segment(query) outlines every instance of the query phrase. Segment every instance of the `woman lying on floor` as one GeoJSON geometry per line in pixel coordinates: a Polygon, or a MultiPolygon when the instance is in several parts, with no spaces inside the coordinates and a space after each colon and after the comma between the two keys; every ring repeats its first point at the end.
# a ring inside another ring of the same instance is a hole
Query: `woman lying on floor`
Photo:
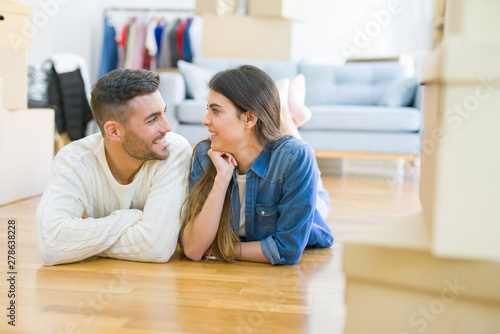
{"type": "Polygon", "coordinates": [[[230,262],[237,260],[283,264],[293,264],[298,262],[306,246],[329,247],[333,244],[333,236],[325,221],[330,209],[329,196],[322,184],[314,154],[310,147],[301,139],[296,127],[309,119],[310,113],[304,104],[305,90],[303,76],[278,82],[280,89],[266,73],[255,67],[246,65],[214,74],[209,83],[208,110],[203,122],[210,132],[210,140],[203,141],[197,145],[193,154],[190,181],[190,193],[184,204],[181,234],[181,245],[185,255],[192,260],[199,260],[206,256],[214,256],[218,259],[230,262]]]}

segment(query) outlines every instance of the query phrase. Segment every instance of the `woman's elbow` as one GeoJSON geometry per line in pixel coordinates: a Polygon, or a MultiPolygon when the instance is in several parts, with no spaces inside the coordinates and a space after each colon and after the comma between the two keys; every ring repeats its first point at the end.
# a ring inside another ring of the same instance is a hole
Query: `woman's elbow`
{"type": "Polygon", "coordinates": [[[286,265],[293,265],[298,263],[302,257],[303,251],[292,251],[294,252],[290,252],[284,256],[284,262],[281,264],[286,265]]]}
{"type": "Polygon", "coordinates": [[[188,232],[185,229],[182,234],[181,240],[180,245],[181,243],[181,248],[185,256],[191,260],[195,261],[199,261],[202,259],[206,249],[204,251],[203,247],[200,247],[200,242],[195,242],[193,238],[189,236],[188,232]]]}
{"type": "Polygon", "coordinates": [[[193,261],[200,261],[203,257],[204,253],[205,252],[199,249],[195,249],[194,247],[183,247],[184,255],[188,258],[193,261]]]}

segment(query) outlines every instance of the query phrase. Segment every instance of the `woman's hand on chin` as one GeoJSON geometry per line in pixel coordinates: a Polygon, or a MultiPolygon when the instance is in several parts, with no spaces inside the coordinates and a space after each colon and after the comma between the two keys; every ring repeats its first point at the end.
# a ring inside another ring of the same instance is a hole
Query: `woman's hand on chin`
{"type": "Polygon", "coordinates": [[[237,165],[236,159],[229,153],[211,150],[208,150],[208,154],[212,161],[217,171],[217,176],[221,176],[225,180],[229,181],[231,179],[234,170],[237,165]]]}

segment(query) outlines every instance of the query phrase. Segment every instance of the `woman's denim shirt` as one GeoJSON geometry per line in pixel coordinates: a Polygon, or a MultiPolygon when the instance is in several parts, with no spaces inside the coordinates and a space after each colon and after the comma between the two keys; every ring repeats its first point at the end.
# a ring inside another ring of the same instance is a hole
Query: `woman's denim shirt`
{"type": "MultiPolygon", "coordinates": [[[[246,241],[261,241],[261,246],[263,253],[271,264],[296,264],[300,259],[305,246],[324,247],[331,247],[334,239],[330,230],[325,221],[316,208],[317,197],[328,201],[327,207],[329,211],[329,202],[328,193],[322,187],[318,193],[319,172],[314,154],[310,147],[304,142],[293,137],[286,137],[271,145],[267,145],[247,172],[247,177],[245,195],[245,227],[246,241]]],[[[207,153],[210,148],[210,142],[202,142],[196,147],[190,179],[190,188],[201,178],[211,161],[207,153]]],[[[238,188],[235,171],[229,186],[231,193],[232,220],[231,225],[238,236],[240,213],[240,205],[238,188]]]]}

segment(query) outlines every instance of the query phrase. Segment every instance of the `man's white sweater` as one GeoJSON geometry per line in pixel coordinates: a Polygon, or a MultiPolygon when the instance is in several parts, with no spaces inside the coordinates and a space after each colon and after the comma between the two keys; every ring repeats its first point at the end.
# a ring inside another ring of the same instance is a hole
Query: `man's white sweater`
{"type": "Polygon", "coordinates": [[[36,221],[38,252],[45,266],[79,261],[94,255],[135,261],[152,262],[167,262],[175,251],[180,229],[179,215],[181,206],[188,193],[188,180],[190,167],[191,147],[183,137],[169,132],[166,137],[170,154],[166,160],[158,161],[146,161],[129,185],[121,185],[115,180],[107,164],[103,140],[101,134],[95,134],[70,144],[62,149],[53,160],[51,180],[37,208],[36,221]],[[89,218],[82,219],[84,211],[89,218]]]}

